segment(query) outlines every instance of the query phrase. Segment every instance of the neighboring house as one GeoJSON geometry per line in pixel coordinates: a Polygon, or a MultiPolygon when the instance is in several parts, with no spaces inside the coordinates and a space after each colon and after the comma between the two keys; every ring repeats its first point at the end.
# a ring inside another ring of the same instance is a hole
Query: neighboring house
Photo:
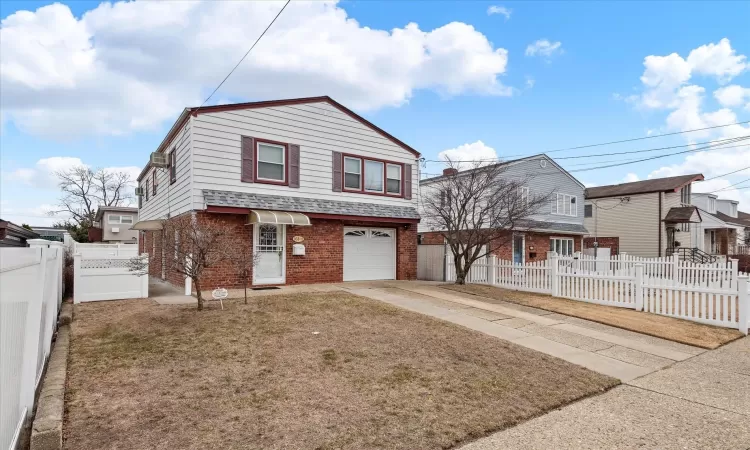
{"type": "Polygon", "coordinates": [[[138,208],[128,207],[100,206],[97,211],[94,222],[93,230],[90,230],[89,237],[89,242],[97,242],[127,244],[138,244],[139,231],[131,229],[138,220],[138,208]]]}
{"type": "Polygon", "coordinates": [[[36,239],[40,237],[36,232],[27,229],[23,227],[7,221],[0,219],[0,247],[28,247],[27,240],[30,239],[36,239]]]}
{"type": "Polygon", "coordinates": [[[713,255],[731,255],[740,252],[745,245],[745,231],[750,225],[750,220],[739,218],[738,202],[733,200],[719,199],[717,195],[706,193],[692,194],[692,203],[701,210],[703,221],[694,228],[692,238],[696,247],[713,255]]]}
{"type": "Polygon", "coordinates": [[[39,234],[41,239],[63,242],[63,236],[67,231],[65,228],[36,226],[31,226],[32,230],[38,234],[39,234]]]}
{"type": "Polygon", "coordinates": [[[703,174],[692,174],[680,176],[647,180],[621,184],[588,188],[586,192],[585,213],[585,225],[594,241],[617,241],[620,252],[645,257],[656,257],[668,255],[677,252],[684,254],[690,249],[697,248],[690,231],[703,220],[701,213],[692,203],[692,182],[703,181],[703,174]]]}
{"type": "MultiPolygon", "coordinates": [[[[584,226],[583,211],[584,185],[562,168],[553,160],[546,155],[541,154],[501,163],[507,167],[501,176],[511,179],[530,180],[526,195],[551,196],[549,206],[543,207],[522,225],[523,231],[516,231],[508,238],[508,243],[494,252],[502,259],[522,263],[545,260],[549,251],[555,251],[563,255],[570,255],[582,249],[583,236],[589,233],[584,226]]],[[[443,230],[431,229],[429,224],[420,224],[420,244],[444,244],[443,230]]],[[[443,176],[420,180],[420,188],[425,192],[434,183],[454,169],[445,169],[443,176]]]]}
{"type": "MultiPolygon", "coordinates": [[[[251,241],[258,260],[252,274],[253,285],[274,285],[383,279],[414,279],[416,275],[416,250],[417,200],[418,152],[347,108],[326,96],[319,97],[222,105],[185,109],[156,151],[168,154],[169,168],[145,167],[137,179],[144,195],[139,198],[139,229],[145,230],[142,248],[151,255],[150,275],[166,278],[176,285],[184,280],[175,274],[164,273],[158,220],[184,214],[194,214],[197,220],[212,220],[222,224],[236,239],[251,241]]],[[[203,284],[207,288],[241,286],[241,278],[232,269],[216,267],[205,273],[203,284]]]]}

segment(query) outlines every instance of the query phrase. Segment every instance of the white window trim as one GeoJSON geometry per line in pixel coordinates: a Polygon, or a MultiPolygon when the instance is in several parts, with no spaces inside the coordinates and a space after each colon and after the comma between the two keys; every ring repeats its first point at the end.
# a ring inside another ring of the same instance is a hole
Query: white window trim
{"type": "Polygon", "coordinates": [[[255,162],[256,178],[259,180],[277,182],[281,182],[282,183],[286,182],[286,149],[283,145],[273,144],[261,141],[256,144],[257,157],[255,162]],[[259,176],[258,165],[262,162],[268,164],[281,165],[282,169],[282,179],[267,178],[259,176]],[[281,164],[276,162],[268,161],[262,161],[260,158],[260,146],[263,145],[269,147],[273,147],[281,150],[282,162],[281,164]]]}
{"type": "Polygon", "coordinates": [[[385,187],[387,195],[401,195],[402,186],[403,178],[403,166],[399,164],[387,163],[385,166],[385,187]],[[388,169],[390,166],[397,167],[399,175],[398,182],[398,192],[392,192],[388,191],[388,180],[397,180],[394,178],[390,178],[388,175],[388,169]]]}
{"type": "Polygon", "coordinates": [[[557,215],[571,217],[577,217],[578,200],[576,195],[567,194],[563,193],[557,193],[557,194],[553,201],[553,206],[551,210],[551,215],[557,215]],[[558,208],[559,198],[561,196],[563,196],[563,212],[559,212],[558,208]],[[571,214],[566,214],[564,211],[566,204],[569,204],[571,209],[571,214]],[[573,199],[575,199],[575,203],[573,203],[573,199]]]}
{"type": "Polygon", "coordinates": [[[125,214],[127,215],[109,215],[108,218],[107,223],[115,225],[116,224],[126,224],[128,225],[133,224],[133,215],[129,215],[125,214]],[[131,220],[128,222],[124,222],[122,221],[123,217],[129,218],[131,220]],[[114,221],[113,218],[117,218],[117,221],[114,221]]]}
{"type": "Polygon", "coordinates": [[[363,162],[362,158],[353,157],[349,156],[344,156],[344,162],[343,166],[344,175],[343,186],[344,190],[361,191],[363,187],[363,162]],[[349,187],[346,186],[346,174],[354,174],[358,175],[359,179],[359,183],[357,188],[349,187]],[[352,160],[356,160],[359,165],[359,173],[351,172],[346,171],[346,159],[352,160]]]}
{"type": "MultiPolygon", "coordinates": [[[[575,240],[574,238],[566,237],[550,236],[550,241],[557,241],[555,240],[564,241],[569,241],[573,244],[570,247],[571,250],[570,255],[571,257],[575,252],[575,240]]],[[[556,248],[556,244],[554,247],[549,250],[557,252],[556,248]]],[[[562,253],[558,253],[558,255],[563,256],[570,256],[568,255],[563,255],[562,253]]]]}
{"type": "Polygon", "coordinates": [[[528,186],[520,186],[518,189],[518,194],[520,198],[522,205],[528,205],[530,193],[530,190],[528,186]]]}
{"type": "Polygon", "coordinates": [[[380,161],[364,159],[363,166],[367,163],[371,163],[380,164],[382,167],[383,172],[382,173],[381,184],[382,182],[382,189],[378,190],[372,189],[368,189],[365,185],[364,176],[362,181],[363,185],[363,192],[378,193],[382,194],[386,193],[386,185],[385,187],[387,173],[385,173],[386,169],[386,163],[380,161]]]}

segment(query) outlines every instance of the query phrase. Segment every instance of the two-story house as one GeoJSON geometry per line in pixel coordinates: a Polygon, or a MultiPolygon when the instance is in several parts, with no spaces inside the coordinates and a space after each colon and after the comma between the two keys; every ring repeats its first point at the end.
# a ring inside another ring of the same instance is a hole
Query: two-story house
{"type": "Polygon", "coordinates": [[[133,207],[99,206],[94,220],[93,227],[89,228],[89,242],[99,242],[119,244],[138,244],[139,232],[130,228],[138,221],[138,208],[133,207]]]}
{"type": "Polygon", "coordinates": [[[642,257],[657,257],[695,248],[691,231],[701,220],[701,213],[692,203],[692,183],[704,179],[700,173],[680,176],[654,179],[635,182],[587,188],[586,192],[585,213],[585,224],[594,242],[618,242],[619,251],[642,257]]]}
{"type": "MultiPolygon", "coordinates": [[[[500,163],[504,168],[499,176],[517,180],[527,180],[528,186],[521,187],[525,192],[521,195],[549,197],[550,201],[540,208],[515,230],[504,245],[494,251],[499,258],[520,264],[547,259],[547,251],[554,251],[562,255],[570,255],[582,249],[584,235],[588,234],[584,224],[583,213],[584,185],[545,154],[536,155],[500,163]]],[[[420,225],[419,240],[421,244],[444,244],[444,230],[432,229],[433,225],[425,223],[420,225]]],[[[433,185],[439,185],[439,180],[445,176],[450,176],[453,169],[445,169],[442,176],[420,180],[420,188],[425,192],[433,185]]],[[[462,170],[457,176],[468,172],[462,170]]]]}
{"type": "MultiPolygon", "coordinates": [[[[168,169],[146,166],[137,179],[144,194],[139,198],[141,222],[135,229],[146,229],[143,250],[152,255],[150,273],[177,284],[183,281],[174,274],[163,274],[158,230],[153,230],[155,221],[184,214],[193,214],[199,221],[208,218],[220,222],[236,239],[250,241],[258,257],[252,275],[253,285],[271,285],[387,279],[412,279],[416,277],[417,185],[419,152],[332,99],[320,97],[211,106],[185,109],[156,151],[168,154],[170,163],[168,169]]],[[[203,284],[208,288],[240,286],[239,276],[224,268],[211,268],[203,284]]]]}
{"type": "Polygon", "coordinates": [[[710,193],[693,193],[692,202],[701,212],[702,222],[694,227],[692,235],[694,246],[712,255],[732,255],[744,251],[746,235],[745,230],[750,224],[746,219],[741,218],[738,209],[739,202],[727,199],[719,199],[717,195],[710,193]]]}

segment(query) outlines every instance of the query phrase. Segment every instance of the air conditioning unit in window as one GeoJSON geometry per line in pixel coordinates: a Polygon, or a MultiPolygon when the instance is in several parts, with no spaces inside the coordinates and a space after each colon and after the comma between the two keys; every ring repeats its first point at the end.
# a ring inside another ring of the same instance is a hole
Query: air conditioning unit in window
{"type": "Polygon", "coordinates": [[[111,232],[114,233],[119,233],[119,227],[113,227],[112,229],[111,227],[111,232]]]}
{"type": "Polygon", "coordinates": [[[135,195],[138,196],[143,196],[144,194],[144,189],[141,187],[136,187],[135,190],[135,195]]]}
{"type": "Polygon", "coordinates": [[[165,168],[169,166],[168,161],[168,155],[163,153],[153,152],[150,156],[150,162],[152,166],[161,168],[165,168]]]}

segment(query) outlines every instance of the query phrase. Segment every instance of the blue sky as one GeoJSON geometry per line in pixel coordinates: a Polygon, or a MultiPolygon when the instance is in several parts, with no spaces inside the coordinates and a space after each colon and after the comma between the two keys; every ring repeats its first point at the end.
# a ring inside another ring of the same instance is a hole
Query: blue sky
{"type": "MultiPolygon", "coordinates": [[[[750,35],[747,31],[750,2],[405,2],[352,1],[335,4],[292,4],[212,102],[238,101],[329,94],[420,151],[427,160],[439,160],[440,154],[472,158],[504,157],[750,120],[750,35]],[[507,13],[488,14],[492,5],[507,13]]],[[[116,167],[138,172],[184,106],[195,106],[217,85],[282,4],[234,2],[208,4],[104,4],[80,1],[50,7],[50,2],[2,2],[1,6],[0,73],[2,107],[0,213],[4,219],[35,224],[51,223],[43,214],[60,196],[48,171],[80,161],[92,167],[116,167]]],[[[750,146],[675,156],[625,166],[573,173],[585,184],[598,185],[699,171],[709,178],[750,165],[750,146]]],[[[750,127],[744,125],[623,144],[549,154],[559,157],[645,149],[750,135],[750,127]]],[[[750,177],[750,170],[705,182],[702,191],[721,189],[750,177]]],[[[559,161],[570,170],[597,166],[596,162],[627,158],[612,156],[559,161]]],[[[719,194],[749,203],[750,191],[730,188],[719,194]]],[[[429,162],[424,172],[437,173],[442,164],[429,162]]]]}

